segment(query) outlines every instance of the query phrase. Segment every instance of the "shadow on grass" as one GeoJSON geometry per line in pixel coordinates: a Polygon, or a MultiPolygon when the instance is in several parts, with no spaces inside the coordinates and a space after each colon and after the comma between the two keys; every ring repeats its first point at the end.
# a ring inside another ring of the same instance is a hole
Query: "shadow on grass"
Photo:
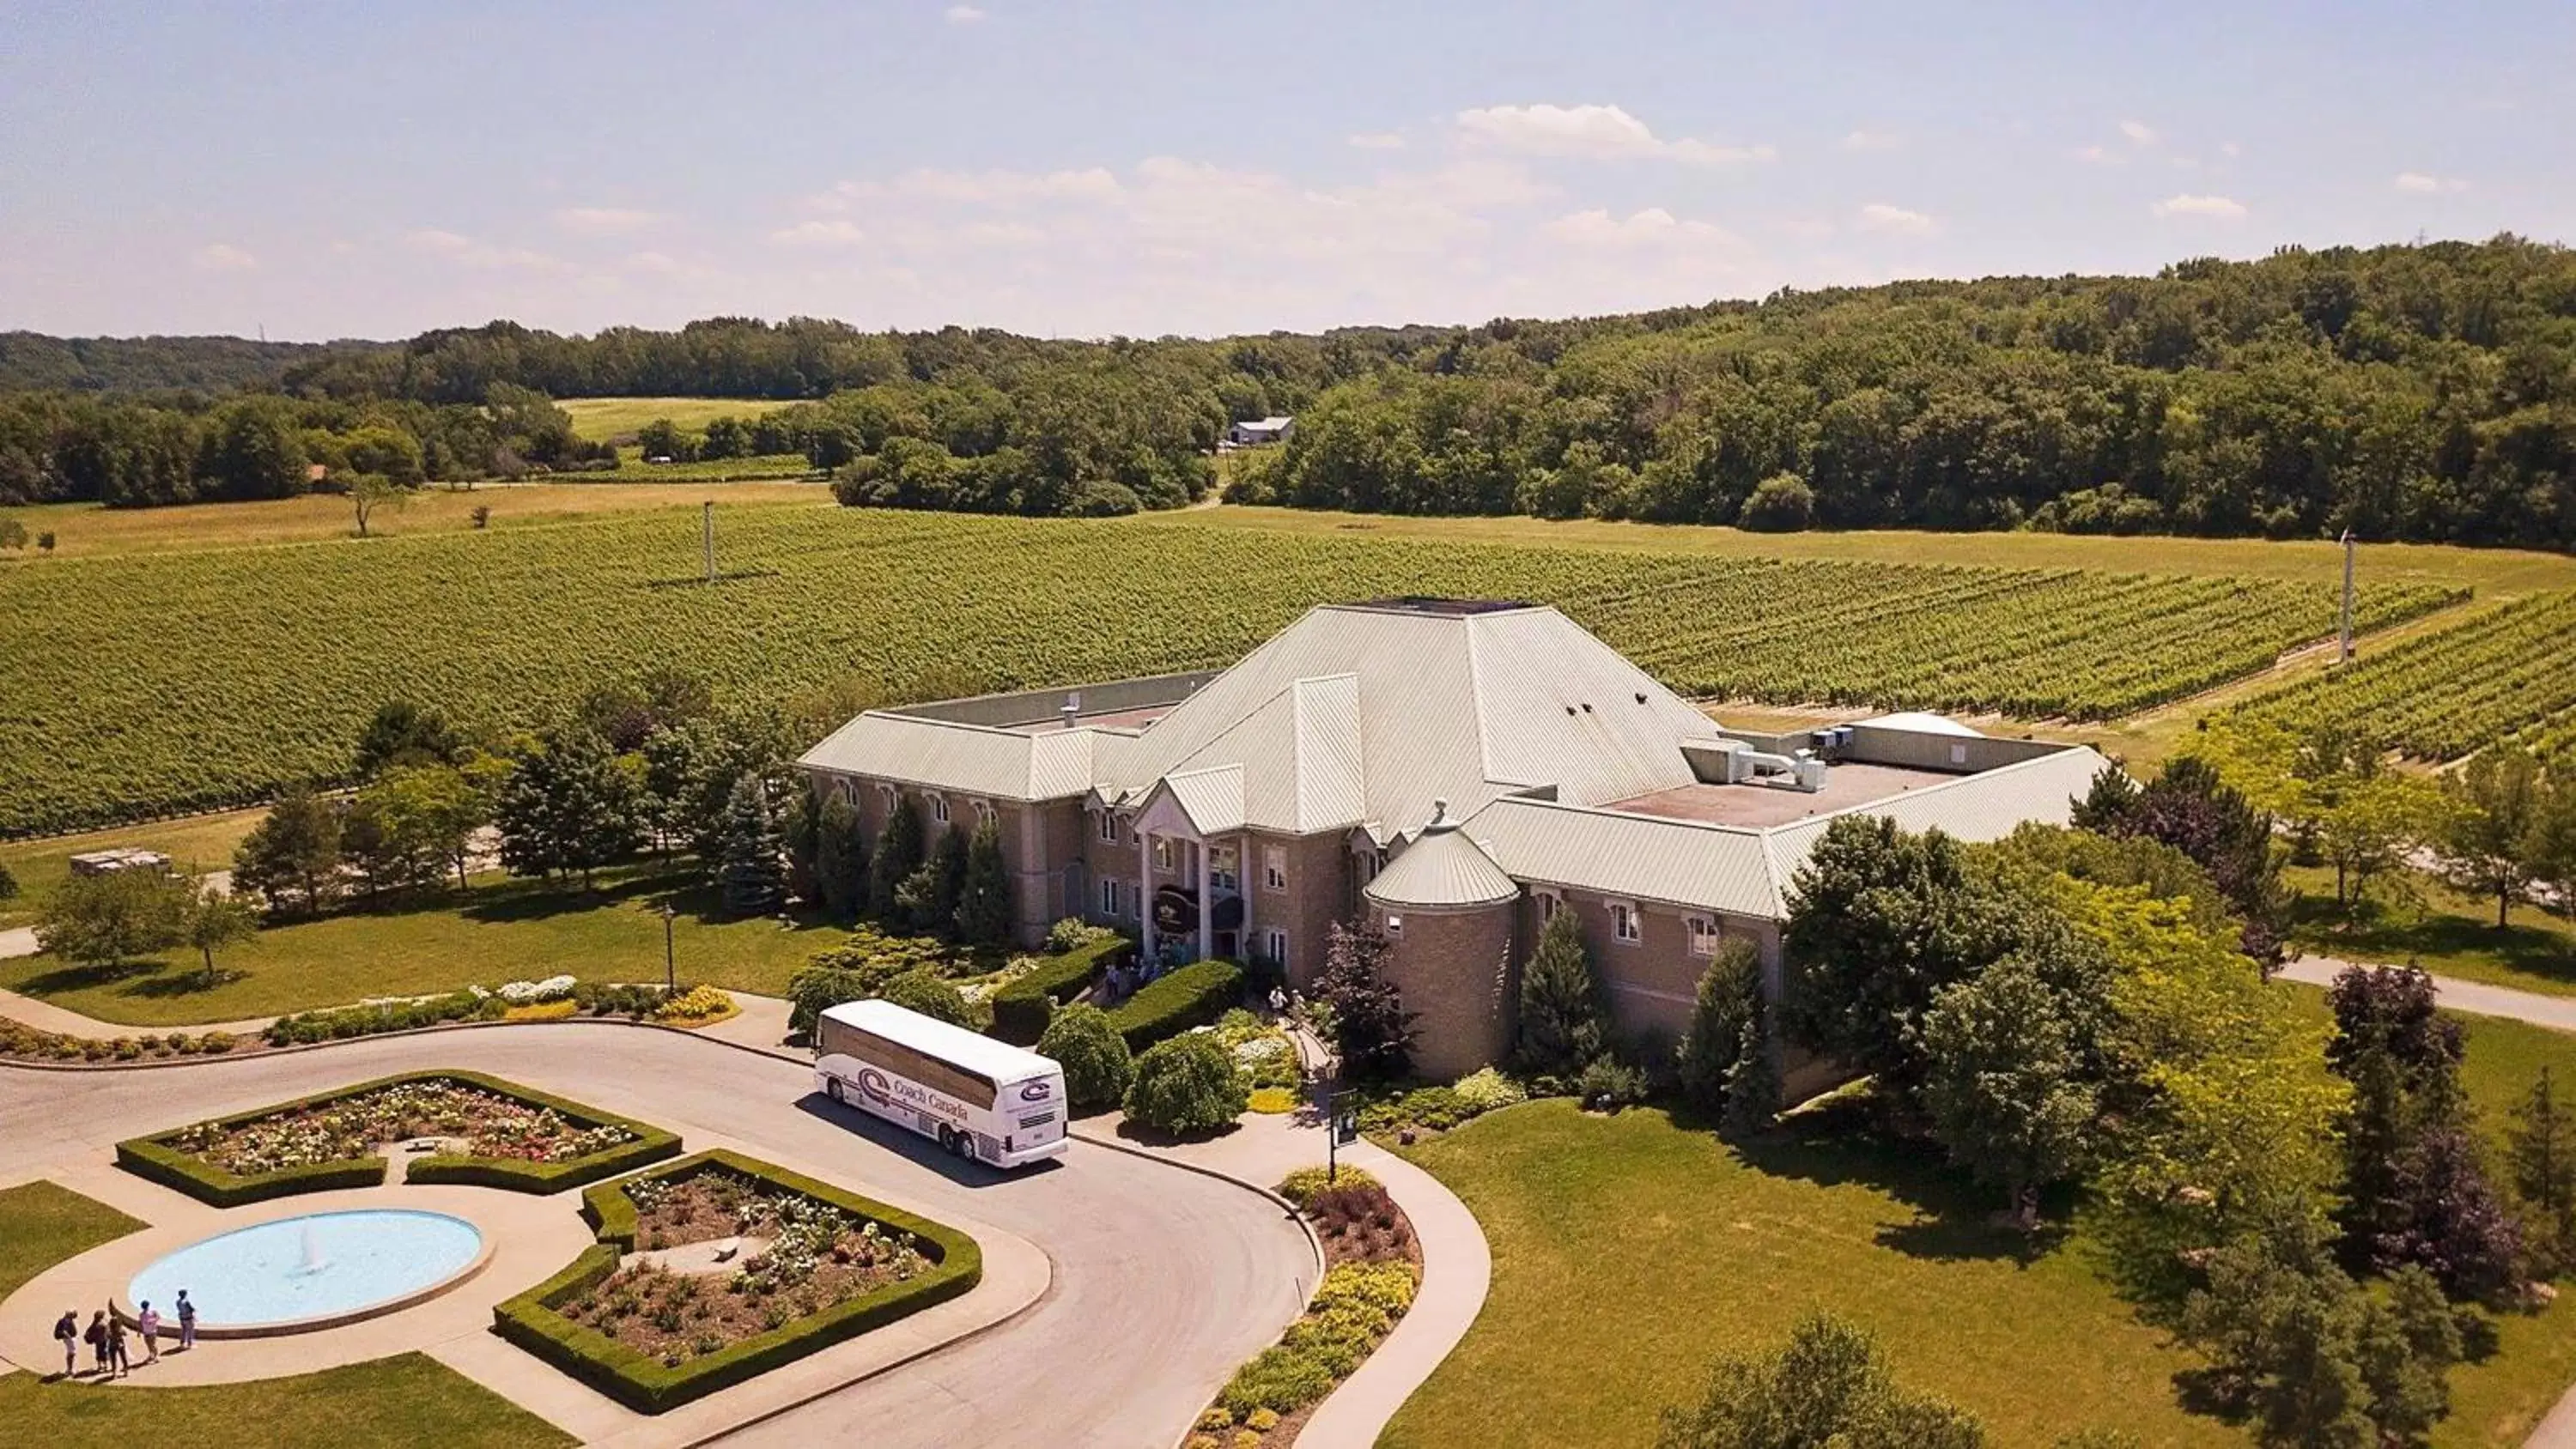
{"type": "MultiPolygon", "coordinates": [[[[1851,1097],[1794,1115],[1770,1132],[1728,1143],[1740,1160],[1765,1174],[1810,1182],[1824,1188],[1855,1183],[1890,1195],[1915,1211],[1911,1221],[1882,1224],[1874,1237],[1879,1245],[1911,1257],[1936,1261],[2010,1261],[2029,1266],[2055,1249],[2065,1239],[2064,1203],[2050,1201],[2038,1229],[2024,1232],[2003,1217],[2001,1196],[1970,1181],[1936,1145],[1891,1133],[1872,1116],[1865,1098],[1851,1097]]],[[[1675,1123],[1696,1130],[1713,1130],[1714,1123],[1677,1109],[1675,1123]]]]}
{"type": "Polygon", "coordinates": [[[23,994],[36,997],[100,988],[166,972],[169,964],[159,959],[143,958],[112,963],[58,967],[26,978],[15,989],[23,994]]]}
{"type": "Polygon", "coordinates": [[[2331,896],[2303,895],[2292,905],[2292,925],[2300,940],[2326,954],[2353,959],[2401,963],[2419,959],[2428,970],[2439,971],[2445,960],[2484,956],[2504,969],[2576,986],[2576,938],[2545,925],[2517,921],[2499,929],[2489,916],[2470,916],[2442,910],[2365,901],[2350,910],[2337,904],[2331,896]]]}

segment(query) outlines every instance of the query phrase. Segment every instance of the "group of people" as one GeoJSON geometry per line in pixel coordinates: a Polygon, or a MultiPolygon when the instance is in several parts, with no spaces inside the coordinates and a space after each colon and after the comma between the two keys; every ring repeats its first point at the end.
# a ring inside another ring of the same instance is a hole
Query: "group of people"
{"type": "MultiPolygon", "coordinates": [[[[97,1310],[85,1331],[80,1325],[77,1310],[67,1310],[55,1324],[53,1334],[65,1353],[64,1378],[77,1377],[79,1348],[85,1341],[93,1352],[93,1372],[103,1378],[124,1376],[132,1368],[125,1321],[110,1308],[97,1310]]],[[[148,1300],[140,1303],[133,1324],[143,1342],[146,1365],[157,1362],[160,1356],[158,1341],[166,1320],[148,1300]]],[[[179,1291],[173,1307],[180,1351],[195,1346],[197,1311],[184,1289],[179,1291]]]]}

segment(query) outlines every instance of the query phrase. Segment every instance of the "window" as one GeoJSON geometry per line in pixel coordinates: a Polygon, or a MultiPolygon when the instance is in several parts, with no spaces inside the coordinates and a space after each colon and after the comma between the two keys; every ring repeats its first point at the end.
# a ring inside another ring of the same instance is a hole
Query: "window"
{"type": "Polygon", "coordinates": [[[1283,846],[1269,845],[1263,849],[1264,883],[1267,889],[1282,890],[1286,888],[1286,852],[1283,846]]]}
{"type": "Polygon", "coordinates": [[[1174,854],[1170,837],[1156,836],[1152,843],[1152,860],[1155,869],[1168,872],[1174,868],[1174,854]]]}
{"type": "Polygon", "coordinates": [[[1238,890],[1239,886],[1237,847],[1230,845],[1209,846],[1210,885],[1212,889],[1238,890]]]}
{"type": "Polygon", "coordinates": [[[1116,844],[1120,837],[1118,818],[1114,811],[1102,810],[1097,815],[1097,830],[1098,838],[1105,843],[1116,844]]]}
{"type": "Polygon", "coordinates": [[[997,823],[997,810],[994,804],[987,800],[979,799],[973,802],[979,826],[988,821],[997,823]]]}
{"type": "Polygon", "coordinates": [[[949,803],[944,795],[932,795],[931,800],[932,815],[935,822],[942,825],[950,823],[951,817],[949,803]]]}
{"type": "Polygon", "coordinates": [[[1614,940],[1623,944],[1636,944],[1642,939],[1641,923],[1634,906],[1626,902],[1614,902],[1607,903],[1612,923],[1614,940]]]}
{"type": "Polygon", "coordinates": [[[1561,899],[1554,891],[1538,891],[1534,896],[1538,918],[1542,925],[1552,921],[1561,903],[1561,899]]]}
{"type": "Polygon", "coordinates": [[[1120,918],[1123,914],[1122,905],[1122,882],[1114,878],[1104,878],[1099,881],[1101,914],[1112,919],[1120,918]]]}
{"type": "Polygon", "coordinates": [[[1402,932],[1402,918],[1398,915],[1391,914],[1385,917],[1384,934],[1391,938],[1400,936],[1402,932]]]}
{"type": "Polygon", "coordinates": [[[1286,931],[1276,928],[1264,928],[1260,933],[1260,955],[1267,961],[1284,963],[1288,959],[1289,939],[1286,931]]]}
{"type": "Polygon", "coordinates": [[[1690,955],[1706,957],[1714,955],[1720,938],[1720,931],[1716,922],[1710,917],[1694,915],[1687,919],[1690,955]]]}

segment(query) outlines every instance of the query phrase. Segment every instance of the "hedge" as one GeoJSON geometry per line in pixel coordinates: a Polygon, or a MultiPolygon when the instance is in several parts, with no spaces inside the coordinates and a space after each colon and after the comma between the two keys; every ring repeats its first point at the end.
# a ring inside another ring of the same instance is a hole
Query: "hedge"
{"type": "Polygon", "coordinates": [[[1114,934],[1080,948],[1042,960],[1039,965],[1001,987],[991,997],[992,1017],[991,1036],[1022,1046],[1032,1046],[1044,1032],[1056,1008],[1079,996],[1111,965],[1134,951],[1134,943],[1114,934]]]}
{"type": "Polygon", "coordinates": [[[629,1179],[596,1185],[585,1194],[584,1213],[601,1238],[555,1277],[494,1307],[496,1332],[506,1339],[638,1412],[659,1413],[965,1293],[981,1280],[980,1249],[970,1236],[768,1163],[717,1148],[629,1179]],[[613,1273],[635,1237],[636,1212],[623,1187],[628,1181],[687,1177],[712,1165],[721,1166],[798,1194],[818,1198],[865,1220],[911,1234],[936,1266],[924,1275],[886,1287],[672,1367],[558,1314],[554,1307],[613,1273]]]}
{"type": "Polygon", "coordinates": [[[405,1181],[470,1185],[541,1194],[589,1183],[678,1155],[682,1141],[675,1133],[483,1074],[458,1070],[426,1070],[384,1077],[123,1142],[116,1147],[117,1162],[124,1169],[218,1207],[230,1207],[293,1194],[382,1184],[387,1164],[379,1157],[306,1165],[246,1177],[173,1148],[168,1140],[202,1126],[228,1127],[271,1118],[406,1082],[439,1081],[478,1088],[531,1106],[549,1108],[580,1126],[616,1125],[636,1135],[632,1141],[576,1159],[554,1163],[442,1154],[414,1158],[406,1164],[405,1181]]]}
{"type": "Polygon", "coordinates": [[[1133,1052],[1197,1026],[1208,1024],[1240,1002],[1245,976],[1240,966],[1228,961],[1212,960],[1181,967],[1146,985],[1108,1015],[1133,1052]]]}

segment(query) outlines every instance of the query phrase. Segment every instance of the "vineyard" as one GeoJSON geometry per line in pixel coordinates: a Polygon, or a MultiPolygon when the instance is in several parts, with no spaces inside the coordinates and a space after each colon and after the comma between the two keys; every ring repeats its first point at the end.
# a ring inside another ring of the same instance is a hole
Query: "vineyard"
{"type": "Polygon", "coordinates": [[[2576,591],[2559,591],[2516,600],[2442,630],[2424,634],[2250,703],[2233,714],[2296,728],[2323,721],[2342,723],[2417,759],[2454,760],[2496,740],[2518,736],[2547,754],[2576,748],[2576,591]]]}
{"type": "MultiPolygon", "coordinates": [[[[525,724],[597,681],[667,664],[703,673],[731,694],[785,698],[859,674],[899,689],[1030,686],[1228,663],[1314,603],[1404,592],[1517,597],[1556,603],[1679,690],[1786,703],[1821,701],[2091,718],[2120,715],[2253,672],[2332,628],[2332,588],[2282,581],[1510,547],[1327,536],[1285,538],[1156,522],[1044,520],[756,507],[723,514],[719,583],[698,583],[695,515],[645,514],[510,530],[216,552],[91,558],[0,571],[0,833],[52,832],[150,813],[246,803],[293,779],[337,776],[356,727],[383,699],[432,701],[471,723],[525,724]]],[[[2363,621],[2374,628],[2455,601],[2458,591],[2409,584],[2364,590],[2363,621]]]]}

